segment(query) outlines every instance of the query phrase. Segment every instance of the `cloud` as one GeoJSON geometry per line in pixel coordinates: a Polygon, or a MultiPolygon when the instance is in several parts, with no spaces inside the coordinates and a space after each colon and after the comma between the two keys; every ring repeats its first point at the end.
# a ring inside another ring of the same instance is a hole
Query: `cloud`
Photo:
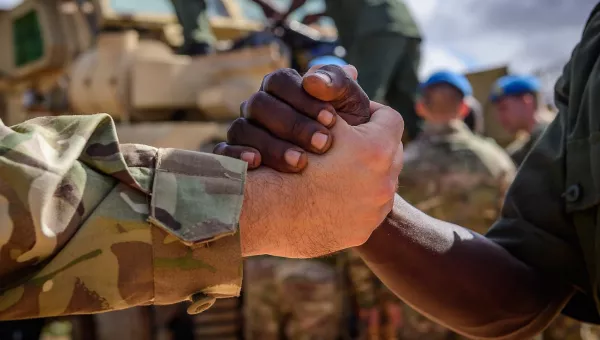
{"type": "Polygon", "coordinates": [[[419,74],[421,78],[425,78],[430,74],[441,69],[459,72],[466,72],[469,68],[467,62],[451,52],[451,51],[438,47],[430,45],[424,45],[422,53],[423,57],[421,62],[421,66],[419,74]]]}
{"type": "Polygon", "coordinates": [[[425,11],[426,16],[419,15],[420,0],[407,0],[415,10],[415,15],[423,29],[426,41],[435,46],[442,46],[471,56],[482,64],[508,63],[513,67],[521,71],[527,71],[553,63],[557,60],[567,59],[572,49],[577,42],[587,18],[593,7],[598,3],[594,0],[523,0],[515,1],[495,0],[455,0],[437,1],[433,10],[425,11]]]}
{"type": "Polygon", "coordinates": [[[22,1],[23,0],[0,0],[0,9],[9,9],[11,8],[22,1]]]}

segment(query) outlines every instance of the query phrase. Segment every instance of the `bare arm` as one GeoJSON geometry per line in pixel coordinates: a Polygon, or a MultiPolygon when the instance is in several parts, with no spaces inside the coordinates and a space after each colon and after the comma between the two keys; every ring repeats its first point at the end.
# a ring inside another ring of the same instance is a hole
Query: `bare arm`
{"type": "Polygon", "coordinates": [[[571,289],[550,284],[538,273],[514,257],[503,248],[482,236],[461,227],[440,221],[428,216],[410,205],[397,195],[392,212],[380,227],[376,229],[369,240],[357,250],[369,266],[386,285],[406,302],[432,318],[461,333],[482,338],[509,338],[522,339],[535,334],[545,327],[568,299],[571,289]]]}

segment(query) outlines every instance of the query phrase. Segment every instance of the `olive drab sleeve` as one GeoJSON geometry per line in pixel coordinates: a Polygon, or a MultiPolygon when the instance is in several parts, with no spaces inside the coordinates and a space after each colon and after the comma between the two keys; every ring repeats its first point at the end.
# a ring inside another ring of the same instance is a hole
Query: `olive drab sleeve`
{"type": "Polygon", "coordinates": [[[590,322],[599,322],[598,311],[598,280],[599,266],[598,229],[600,196],[600,110],[600,8],[597,4],[587,23],[580,42],[575,48],[569,61],[555,87],[555,101],[559,110],[558,114],[526,157],[506,198],[502,216],[486,236],[502,246],[526,264],[547,275],[549,284],[560,282],[573,288],[574,296],[557,296],[553,306],[549,306],[546,312],[546,319],[559,312],[568,303],[563,312],[578,319],[590,322]]]}
{"type": "Polygon", "coordinates": [[[88,116],[65,116],[34,119],[12,127],[0,125],[0,270],[0,320],[100,312],[150,304],[168,304],[191,299],[190,312],[200,312],[213,304],[216,297],[238,296],[241,283],[241,253],[238,229],[238,221],[242,203],[246,166],[244,162],[212,155],[174,149],[157,149],[143,145],[119,144],[112,119],[106,113],[88,116]]]}

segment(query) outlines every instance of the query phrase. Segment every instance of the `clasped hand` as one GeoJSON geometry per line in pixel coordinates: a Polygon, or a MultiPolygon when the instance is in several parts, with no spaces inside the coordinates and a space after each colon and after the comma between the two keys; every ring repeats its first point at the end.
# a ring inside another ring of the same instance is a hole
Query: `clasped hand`
{"type": "Polygon", "coordinates": [[[351,66],[343,67],[329,65],[312,69],[303,77],[291,69],[278,70],[266,76],[259,91],[241,105],[241,116],[230,127],[227,143],[221,143],[215,149],[215,153],[245,160],[253,171],[249,172],[241,221],[242,251],[247,256],[263,254],[297,258],[314,257],[363,244],[391,210],[397,185],[397,179],[402,167],[402,144],[403,120],[399,113],[386,106],[370,101],[356,82],[357,70],[351,66]]]}

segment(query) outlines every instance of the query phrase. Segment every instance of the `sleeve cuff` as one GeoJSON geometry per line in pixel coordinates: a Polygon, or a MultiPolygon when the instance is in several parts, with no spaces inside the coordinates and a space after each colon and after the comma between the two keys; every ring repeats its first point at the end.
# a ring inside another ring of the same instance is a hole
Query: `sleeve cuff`
{"type": "Polygon", "coordinates": [[[158,149],[150,208],[149,222],[159,227],[153,230],[152,241],[154,250],[155,304],[168,304],[191,298],[194,303],[188,311],[198,313],[211,306],[216,298],[238,296],[241,288],[242,272],[242,262],[240,240],[238,226],[243,199],[247,163],[230,158],[196,152],[172,149],[158,149]]]}

